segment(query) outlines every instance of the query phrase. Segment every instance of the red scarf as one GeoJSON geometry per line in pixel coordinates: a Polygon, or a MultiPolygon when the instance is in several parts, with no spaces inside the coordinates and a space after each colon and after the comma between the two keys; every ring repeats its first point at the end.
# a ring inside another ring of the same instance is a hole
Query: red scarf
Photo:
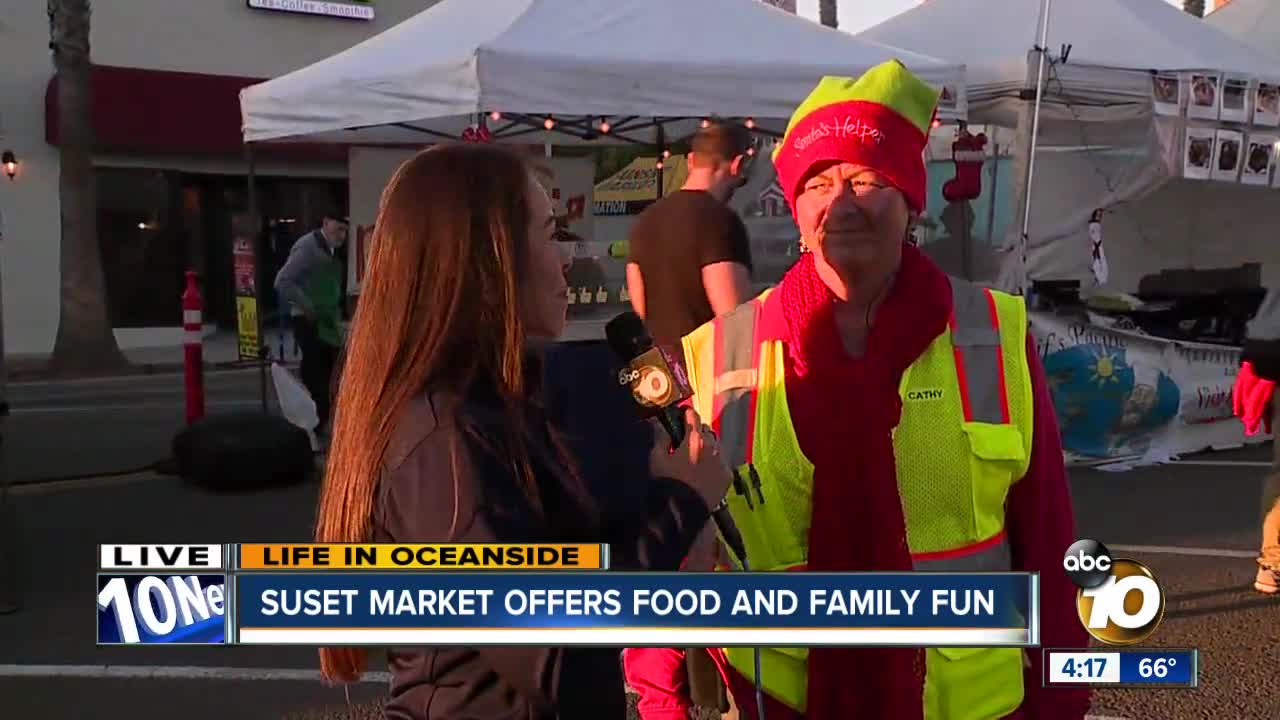
{"type": "MultiPolygon", "coordinates": [[[[812,254],[806,254],[785,276],[778,290],[787,326],[787,389],[790,410],[802,450],[815,466],[808,565],[812,572],[912,570],[897,482],[891,432],[900,419],[901,401],[897,391],[902,374],[945,328],[951,311],[950,283],[945,275],[916,248],[904,245],[901,267],[887,296],[875,312],[863,357],[854,359],[845,352],[834,319],[835,298],[818,275],[812,254]]],[[[809,654],[807,717],[813,720],[872,718],[916,720],[923,716],[924,655],[922,650],[906,648],[814,648],[809,654]]]]}

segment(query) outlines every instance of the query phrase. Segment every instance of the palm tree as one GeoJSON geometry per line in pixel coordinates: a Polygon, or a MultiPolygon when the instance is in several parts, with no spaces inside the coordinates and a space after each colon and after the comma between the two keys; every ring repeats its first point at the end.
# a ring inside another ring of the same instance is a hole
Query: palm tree
{"type": "Polygon", "coordinates": [[[833,28],[838,28],[837,13],[837,0],[819,0],[819,18],[822,25],[833,28]]]}
{"type": "Polygon", "coordinates": [[[91,117],[90,0],[48,0],[47,8],[50,22],[50,46],[58,79],[58,113],[60,169],[59,194],[61,227],[60,240],[60,314],[51,365],[57,370],[93,370],[120,367],[127,363],[116,342],[108,311],[102,258],[97,233],[96,185],[92,156],[94,140],[91,117]]]}
{"type": "Polygon", "coordinates": [[[1183,0],[1183,7],[1184,11],[1199,18],[1204,18],[1206,6],[1205,0],[1183,0]]]}

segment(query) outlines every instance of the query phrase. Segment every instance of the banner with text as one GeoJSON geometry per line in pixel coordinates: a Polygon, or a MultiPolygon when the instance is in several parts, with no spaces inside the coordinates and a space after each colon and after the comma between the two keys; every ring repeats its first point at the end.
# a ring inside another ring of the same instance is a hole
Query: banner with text
{"type": "Polygon", "coordinates": [[[790,647],[884,645],[1023,647],[1039,644],[1037,576],[1029,574],[861,573],[645,573],[569,572],[392,573],[260,572],[233,575],[236,644],[376,645],[403,644],[456,645],[602,645],[664,647],[760,645],[790,647]]]}
{"type": "Polygon", "coordinates": [[[1106,327],[1078,317],[1032,312],[1029,320],[1052,391],[1064,447],[1070,462],[1132,461],[1141,464],[1160,462],[1188,452],[1233,447],[1270,438],[1259,436],[1245,438],[1241,424],[1232,414],[1231,393],[1239,362],[1240,348],[1172,340],[1147,335],[1137,331],[1106,327]]]}

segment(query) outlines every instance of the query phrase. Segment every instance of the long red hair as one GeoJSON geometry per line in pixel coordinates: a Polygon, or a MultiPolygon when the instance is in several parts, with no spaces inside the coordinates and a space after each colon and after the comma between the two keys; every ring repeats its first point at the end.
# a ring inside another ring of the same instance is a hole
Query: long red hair
{"type": "MultiPolygon", "coordinates": [[[[324,543],[360,543],[372,539],[377,487],[384,456],[397,419],[406,402],[429,387],[464,389],[478,380],[496,389],[508,406],[513,445],[530,497],[535,499],[519,407],[525,395],[525,329],[516,308],[520,273],[528,246],[531,170],[521,156],[498,146],[470,143],[439,146],[419,153],[399,168],[384,190],[368,254],[367,269],[347,345],[335,405],[332,441],[319,501],[315,540],[324,543]]],[[[367,666],[367,652],[358,648],[321,648],[321,672],[329,681],[356,681],[367,666]]]]}

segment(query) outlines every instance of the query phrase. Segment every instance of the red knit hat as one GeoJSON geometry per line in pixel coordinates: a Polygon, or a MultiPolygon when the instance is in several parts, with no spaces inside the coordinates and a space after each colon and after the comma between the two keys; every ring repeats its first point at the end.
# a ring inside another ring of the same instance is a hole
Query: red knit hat
{"type": "Polygon", "coordinates": [[[857,78],[825,76],[792,116],[782,140],[772,154],[780,185],[793,212],[802,183],[815,164],[828,161],[856,163],[876,171],[902,192],[911,208],[918,212],[925,208],[927,181],[923,154],[936,113],[939,92],[908,71],[898,60],[892,60],[874,67],[857,78]]]}

